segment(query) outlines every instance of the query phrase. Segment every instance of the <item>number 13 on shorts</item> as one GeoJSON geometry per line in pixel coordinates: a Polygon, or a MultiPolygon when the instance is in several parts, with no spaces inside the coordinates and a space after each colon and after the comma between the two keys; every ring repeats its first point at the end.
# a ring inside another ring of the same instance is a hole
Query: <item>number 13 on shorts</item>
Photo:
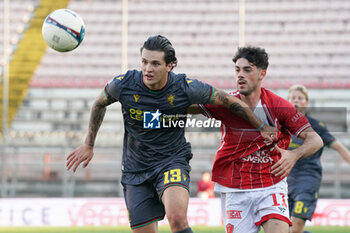
{"type": "Polygon", "coordinates": [[[286,196],[284,193],[278,193],[280,194],[273,193],[275,194],[271,194],[273,199],[273,206],[282,206],[287,207],[286,196]]]}
{"type": "Polygon", "coordinates": [[[172,170],[164,172],[164,184],[167,184],[171,182],[181,182],[182,177],[181,174],[181,169],[172,169],[172,170]]]}

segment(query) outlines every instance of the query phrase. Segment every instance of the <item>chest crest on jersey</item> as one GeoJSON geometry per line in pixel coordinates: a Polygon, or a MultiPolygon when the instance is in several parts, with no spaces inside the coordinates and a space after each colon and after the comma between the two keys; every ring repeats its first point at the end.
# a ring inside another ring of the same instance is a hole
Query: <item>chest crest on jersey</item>
{"type": "Polygon", "coordinates": [[[175,96],[172,94],[170,94],[167,99],[169,103],[169,105],[173,107],[174,105],[175,96]]]}
{"type": "Polygon", "coordinates": [[[135,102],[137,103],[139,100],[141,96],[137,94],[135,94],[134,97],[135,102]]]}

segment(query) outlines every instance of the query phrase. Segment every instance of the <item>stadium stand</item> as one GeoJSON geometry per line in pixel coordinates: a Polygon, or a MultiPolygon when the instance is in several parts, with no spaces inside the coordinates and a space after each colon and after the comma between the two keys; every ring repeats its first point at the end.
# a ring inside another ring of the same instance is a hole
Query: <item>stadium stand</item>
{"type": "MultiPolygon", "coordinates": [[[[311,88],[346,88],[350,86],[347,76],[348,59],[344,59],[349,52],[349,27],[347,11],[350,7],[347,1],[325,1],[319,0],[316,8],[312,7],[314,3],[301,1],[270,1],[247,1],[246,6],[245,40],[247,44],[262,46],[269,52],[271,63],[265,86],[273,89],[286,88],[292,83],[302,83],[311,88]]],[[[221,88],[231,88],[235,86],[231,80],[232,68],[231,58],[238,44],[238,1],[222,0],[218,2],[209,0],[197,1],[176,1],[168,2],[153,0],[145,2],[139,0],[129,1],[129,39],[128,46],[129,68],[137,68],[139,63],[139,48],[142,42],[149,35],[160,33],[169,37],[177,49],[179,60],[178,70],[213,84],[221,88]],[[151,11],[145,11],[148,7],[151,11]]],[[[86,28],[88,36],[84,39],[84,46],[71,53],[67,60],[65,54],[58,54],[54,51],[48,50],[32,81],[32,86],[53,85],[65,87],[76,86],[99,86],[115,74],[120,73],[121,55],[121,2],[109,1],[103,1],[103,7],[96,1],[80,1],[76,0],[70,2],[69,7],[79,12],[86,22],[86,28]],[[63,69],[59,72],[57,67],[69,65],[71,69],[69,73],[63,69]],[[62,79],[76,80],[76,83],[62,81],[62,79]]]]}
{"type": "MultiPolygon", "coordinates": [[[[9,158],[7,170],[9,187],[8,196],[121,196],[119,181],[123,128],[119,104],[113,105],[108,111],[97,140],[98,146],[94,160],[88,168],[79,170],[76,174],[67,173],[64,168],[64,160],[71,150],[82,142],[86,131],[91,104],[106,82],[122,71],[122,7],[121,0],[89,0],[49,1],[29,0],[24,4],[19,0],[11,0],[11,41],[15,52],[38,8],[42,10],[41,20],[55,8],[54,3],[67,4],[67,7],[77,12],[85,21],[86,35],[80,47],[70,53],[59,53],[49,48],[46,49],[31,77],[30,85],[26,97],[20,106],[12,123],[6,152],[9,158]]],[[[301,83],[310,88],[311,107],[343,107],[349,114],[350,105],[348,89],[350,85],[348,74],[350,62],[350,20],[349,15],[350,1],[342,0],[289,1],[265,0],[246,1],[245,28],[245,44],[264,47],[270,55],[270,65],[264,86],[274,90],[282,96],[286,97],[286,88],[295,83],[301,83]]],[[[234,89],[232,56],[239,44],[239,1],[223,0],[176,0],[172,1],[152,0],[130,0],[128,7],[128,69],[139,68],[139,49],[143,42],[149,35],[158,34],[166,35],[172,42],[177,51],[179,63],[174,71],[187,73],[189,77],[201,79],[219,88],[230,90],[234,89]]],[[[220,133],[188,132],[187,136],[193,147],[192,195],[195,194],[195,183],[203,170],[210,170],[212,160],[220,140],[220,133]]],[[[347,165],[340,162],[339,156],[327,151],[324,157],[324,184],[321,191],[320,197],[350,197],[348,175],[346,175],[347,165]]],[[[325,120],[335,129],[335,133],[346,146],[350,146],[348,122],[336,121],[330,116],[325,120]]],[[[2,17],[0,13],[0,30],[3,30],[2,17]]],[[[21,85],[22,90],[26,90],[26,85],[21,85]]],[[[4,4],[0,2],[0,12],[4,4]]],[[[33,67],[33,62],[26,66],[33,67]]]]}

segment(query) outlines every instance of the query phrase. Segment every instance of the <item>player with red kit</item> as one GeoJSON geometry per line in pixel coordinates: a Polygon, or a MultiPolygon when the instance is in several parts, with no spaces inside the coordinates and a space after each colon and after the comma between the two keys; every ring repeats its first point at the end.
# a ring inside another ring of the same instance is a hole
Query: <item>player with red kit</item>
{"type": "MultiPolygon", "coordinates": [[[[288,207],[286,177],[298,159],[311,154],[318,150],[322,145],[322,141],[310,126],[307,118],[296,109],[287,101],[273,93],[261,87],[261,82],[265,78],[268,65],[268,56],[264,49],[253,47],[244,47],[239,49],[233,59],[235,63],[237,91],[231,94],[239,98],[251,108],[259,119],[267,125],[277,127],[280,131],[278,137],[274,143],[266,142],[259,137],[259,132],[247,122],[236,117],[221,106],[199,105],[202,113],[208,117],[212,117],[222,121],[222,137],[220,146],[217,153],[212,172],[212,179],[216,182],[215,191],[220,193],[225,227],[227,233],[237,232],[246,233],[255,233],[259,232],[261,225],[266,233],[287,233],[291,224],[288,207]],[[287,151],[291,133],[303,139],[304,143],[295,151],[287,151]]],[[[192,106],[188,111],[192,113],[198,113],[198,108],[192,106]]]]}

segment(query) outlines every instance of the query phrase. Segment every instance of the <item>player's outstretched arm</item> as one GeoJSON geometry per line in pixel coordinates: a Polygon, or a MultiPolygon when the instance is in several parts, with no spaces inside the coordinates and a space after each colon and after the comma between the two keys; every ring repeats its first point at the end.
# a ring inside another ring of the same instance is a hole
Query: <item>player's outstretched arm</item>
{"type": "Polygon", "coordinates": [[[252,110],[249,108],[250,107],[238,98],[223,91],[215,89],[214,98],[213,96],[212,104],[224,105],[226,107],[238,116],[246,120],[252,125],[259,130],[263,138],[265,138],[267,141],[272,142],[277,139],[277,134],[278,130],[276,128],[265,125],[260,119],[256,117],[252,110]]]}
{"type": "Polygon", "coordinates": [[[73,172],[75,172],[80,163],[84,162],[83,167],[84,169],[88,165],[91,160],[93,156],[93,149],[97,133],[103,121],[106,112],[106,108],[109,104],[108,100],[105,97],[104,92],[102,92],[95,101],[93,105],[91,110],[89,123],[88,132],[87,136],[85,140],[85,143],[76,149],[68,155],[66,164],[67,170],[71,169],[73,166],[73,172]]]}
{"type": "Polygon", "coordinates": [[[337,151],[342,157],[346,162],[350,164],[350,153],[348,149],[341,143],[338,141],[336,141],[330,145],[330,149],[331,148],[337,151]]]}
{"type": "Polygon", "coordinates": [[[301,158],[305,158],[313,154],[323,147],[323,142],[320,136],[310,127],[303,131],[299,136],[299,138],[303,139],[303,144],[299,147],[293,150],[286,150],[282,149],[277,146],[274,147],[281,152],[281,159],[271,167],[272,169],[272,173],[277,176],[281,176],[283,178],[287,176],[290,172],[297,161],[297,160],[301,158]]]}

